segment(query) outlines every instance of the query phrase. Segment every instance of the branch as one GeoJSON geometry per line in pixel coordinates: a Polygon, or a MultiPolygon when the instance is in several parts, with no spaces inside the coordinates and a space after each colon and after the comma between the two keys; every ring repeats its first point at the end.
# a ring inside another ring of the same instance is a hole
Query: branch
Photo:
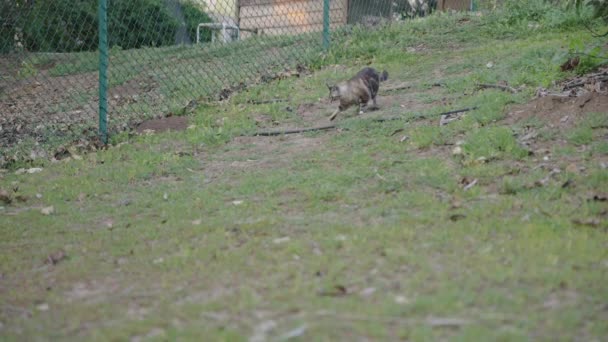
{"type": "MultiPolygon", "coordinates": [[[[602,34],[600,33],[599,33],[592,28],[591,27],[587,22],[583,21],[583,24],[588,31],[590,32],[593,37],[598,38],[602,38],[608,36],[608,30],[607,32],[602,34]]],[[[601,18],[605,20],[606,17],[601,18]]]]}
{"type": "MultiPolygon", "coordinates": [[[[303,133],[307,132],[328,130],[337,128],[340,126],[337,124],[328,125],[314,127],[295,129],[282,130],[270,131],[259,131],[252,134],[251,136],[275,136],[291,134],[303,133]]],[[[415,117],[395,116],[397,117],[375,118],[368,120],[374,122],[381,122],[401,120],[413,120],[419,117],[415,117]]],[[[479,107],[470,107],[472,108],[467,108],[450,111],[437,114],[438,115],[448,115],[465,112],[477,109],[479,107]]]]}
{"type": "Polygon", "coordinates": [[[255,105],[266,104],[271,104],[289,101],[286,99],[271,99],[269,100],[249,100],[248,103],[255,104],[255,105]]]}
{"type": "Polygon", "coordinates": [[[388,92],[396,90],[407,89],[411,88],[411,85],[409,85],[403,84],[398,86],[390,87],[382,89],[382,92],[388,92]]]}
{"type": "Polygon", "coordinates": [[[316,131],[327,130],[336,128],[338,126],[335,124],[331,125],[321,126],[315,127],[296,129],[287,130],[273,131],[260,131],[253,134],[253,136],[275,136],[287,134],[294,134],[307,132],[316,131]]]}
{"type": "Polygon", "coordinates": [[[501,90],[510,92],[514,94],[518,92],[518,90],[512,87],[508,86],[501,85],[495,84],[477,84],[477,87],[481,89],[485,89],[490,88],[499,89],[501,90]]]}

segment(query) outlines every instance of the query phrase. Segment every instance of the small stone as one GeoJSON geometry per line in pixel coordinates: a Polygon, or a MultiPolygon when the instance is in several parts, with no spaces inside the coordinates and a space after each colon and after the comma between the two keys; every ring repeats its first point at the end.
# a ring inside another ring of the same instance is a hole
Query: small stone
{"type": "Polygon", "coordinates": [[[273,240],[273,243],[278,244],[285,243],[290,241],[290,237],[280,237],[282,238],[277,238],[273,240]]]}
{"type": "Polygon", "coordinates": [[[572,163],[565,168],[565,170],[566,172],[571,173],[578,173],[579,170],[576,164],[572,163]]]}
{"type": "Polygon", "coordinates": [[[40,210],[41,214],[46,215],[50,215],[54,213],[54,207],[52,206],[47,207],[43,208],[40,210]]]}
{"type": "Polygon", "coordinates": [[[407,304],[409,302],[407,298],[405,296],[399,295],[397,296],[395,296],[395,302],[398,304],[407,304]]]}

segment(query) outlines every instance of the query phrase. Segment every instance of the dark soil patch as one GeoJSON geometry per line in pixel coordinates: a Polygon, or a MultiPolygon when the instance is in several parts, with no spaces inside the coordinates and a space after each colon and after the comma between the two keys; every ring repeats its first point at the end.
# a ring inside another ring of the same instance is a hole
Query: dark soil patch
{"type": "Polygon", "coordinates": [[[171,116],[163,118],[148,120],[143,122],[137,126],[136,131],[139,133],[144,133],[150,131],[157,133],[169,131],[181,131],[185,130],[188,126],[188,118],[184,116],[171,116]]]}
{"type": "Polygon", "coordinates": [[[571,128],[582,118],[589,113],[608,113],[608,95],[595,92],[590,92],[578,97],[560,97],[550,96],[538,98],[524,105],[514,107],[505,120],[507,124],[515,124],[531,118],[536,118],[546,123],[551,128],[571,128]]]}
{"type": "Polygon", "coordinates": [[[204,160],[203,167],[206,177],[212,180],[218,178],[227,173],[234,172],[238,173],[274,169],[287,166],[306,155],[323,147],[329,136],[329,134],[316,137],[307,137],[301,134],[295,134],[287,136],[261,137],[246,137],[248,136],[237,137],[226,146],[227,151],[221,154],[218,159],[214,158],[209,159],[210,155],[204,153],[198,157],[204,160]]]}

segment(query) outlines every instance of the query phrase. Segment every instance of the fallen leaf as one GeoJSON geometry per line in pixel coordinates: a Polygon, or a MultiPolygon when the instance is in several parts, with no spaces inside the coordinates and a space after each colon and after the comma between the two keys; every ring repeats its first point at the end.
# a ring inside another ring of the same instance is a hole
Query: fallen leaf
{"type": "Polygon", "coordinates": [[[38,193],[34,196],[38,199],[41,199],[43,197],[42,194],[38,193]]]}
{"type": "Polygon", "coordinates": [[[32,174],[37,173],[43,171],[43,169],[41,168],[31,168],[26,170],[27,173],[32,174]]]}
{"type": "Polygon", "coordinates": [[[0,202],[1,202],[8,205],[12,203],[12,197],[11,197],[9,192],[3,189],[0,189],[0,202]]]}
{"type": "Polygon", "coordinates": [[[397,129],[390,134],[390,136],[392,136],[396,135],[396,134],[404,131],[404,128],[400,128],[398,129],[397,129]]]}
{"type": "Polygon", "coordinates": [[[43,311],[48,311],[49,309],[49,305],[46,303],[41,303],[43,304],[39,304],[36,308],[38,309],[36,310],[43,311]]]}
{"type": "Polygon", "coordinates": [[[474,179],[474,180],[467,184],[463,189],[465,191],[469,190],[470,189],[477,184],[478,180],[476,179],[474,179]]]}
{"type": "Polygon", "coordinates": [[[401,137],[399,141],[399,142],[403,142],[409,139],[409,136],[405,135],[401,137]]]}
{"type": "Polygon", "coordinates": [[[573,163],[570,163],[565,169],[566,172],[573,173],[578,173],[579,169],[577,165],[573,163]]]}
{"type": "Polygon", "coordinates": [[[198,225],[202,224],[202,219],[196,219],[198,220],[193,220],[192,223],[192,225],[198,225]]]}
{"type": "Polygon", "coordinates": [[[561,71],[563,72],[572,70],[576,68],[580,62],[580,59],[577,55],[576,57],[570,58],[564,63],[560,66],[561,71]]]}
{"type": "Polygon", "coordinates": [[[456,221],[467,218],[466,217],[466,215],[460,214],[453,214],[449,216],[450,220],[455,222],[456,221]]]}
{"type": "Polygon", "coordinates": [[[165,193],[163,195],[163,200],[166,200],[164,201],[168,200],[168,195],[169,194],[165,193]]]}
{"type": "Polygon", "coordinates": [[[254,332],[250,339],[248,340],[251,342],[258,342],[267,341],[267,334],[277,326],[276,322],[272,320],[268,320],[261,323],[254,328],[254,332]]]}
{"type": "Polygon", "coordinates": [[[333,297],[344,296],[348,294],[347,288],[342,285],[335,285],[332,289],[328,290],[321,291],[318,295],[325,296],[329,296],[333,297]]]}
{"type": "Polygon", "coordinates": [[[491,61],[487,63],[486,66],[488,68],[492,68],[494,65],[495,64],[491,61]]]}
{"type": "Polygon", "coordinates": [[[40,210],[41,214],[46,215],[50,215],[54,213],[54,207],[52,206],[48,206],[50,207],[45,207],[40,210]]]}
{"type": "Polygon", "coordinates": [[[232,204],[236,206],[243,204],[243,201],[241,200],[235,200],[231,202],[233,203],[232,204]]]}
{"type": "Polygon", "coordinates": [[[67,256],[63,250],[59,250],[47,256],[45,260],[45,264],[48,264],[55,265],[64,260],[68,257],[67,256]]]}
{"type": "Polygon", "coordinates": [[[455,155],[462,155],[463,153],[463,151],[461,147],[460,146],[456,146],[452,151],[452,154],[455,155]]]}
{"type": "Polygon", "coordinates": [[[84,193],[80,193],[77,198],[78,203],[79,202],[83,202],[86,198],[88,196],[84,193]]]}
{"type": "Polygon", "coordinates": [[[372,294],[376,292],[376,289],[372,287],[368,287],[368,288],[362,290],[359,294],[364,297],[368,297],[372,295],[372,294]]]}
{"type": "Polygon", "coordinates": [[[600,220],[596,218],[589,218],[585,219],[573,219],[572,222],[573,223],[577,225],[585,226],[596,227],[600,225],[600,220]]]}
{"type": "Polygon", "coordinates": [[[292,330],[286,333],[279,338],[281,340],[287,340],[298,337],[304,334],[307,329],[307,325],[305,324],[292,330]]]}
{"type": "Polygon", "coordinates": [[[290,241],[290,237],[280,237],[282,238],[277,238],[273,240],[273,243],[278,244],[285,243],[289,241],[290,241]]]}
{"type": "Polygon", "coordinates": [[[398,304],[407,304],[409,302],[407,298],[405,296],[397,295],[399,296],[395,296],[395,302],[398,304]]]}
{"type": "Polygon", "coordinates": [[[152,262],[155,264],[159,264],[164,262],[164,258],[161,257],[156,259],[152,262]]]}
{"type": "Polygon", "coordinates": [[[439,318],[431,317],[426,319],[428,325],[433,326],[460,326],[465,325],[470,323],[471,322],[465,319],[453,318],[439,318]]]}

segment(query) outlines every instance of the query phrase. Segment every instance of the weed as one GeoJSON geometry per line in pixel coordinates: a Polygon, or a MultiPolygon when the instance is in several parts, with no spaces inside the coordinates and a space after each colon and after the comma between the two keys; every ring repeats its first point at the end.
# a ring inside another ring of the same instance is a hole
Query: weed
{"type": "Polygon", "coordinates": [[[505,127],[494,126],[476,130],[468,135],[463,145],[463,149],[466,155],[471,159],[484,158],[488,159],[501,158],[509,158],[520,159],[526,157],[528,152],[519,146],[510,129],[505,127]]]}

